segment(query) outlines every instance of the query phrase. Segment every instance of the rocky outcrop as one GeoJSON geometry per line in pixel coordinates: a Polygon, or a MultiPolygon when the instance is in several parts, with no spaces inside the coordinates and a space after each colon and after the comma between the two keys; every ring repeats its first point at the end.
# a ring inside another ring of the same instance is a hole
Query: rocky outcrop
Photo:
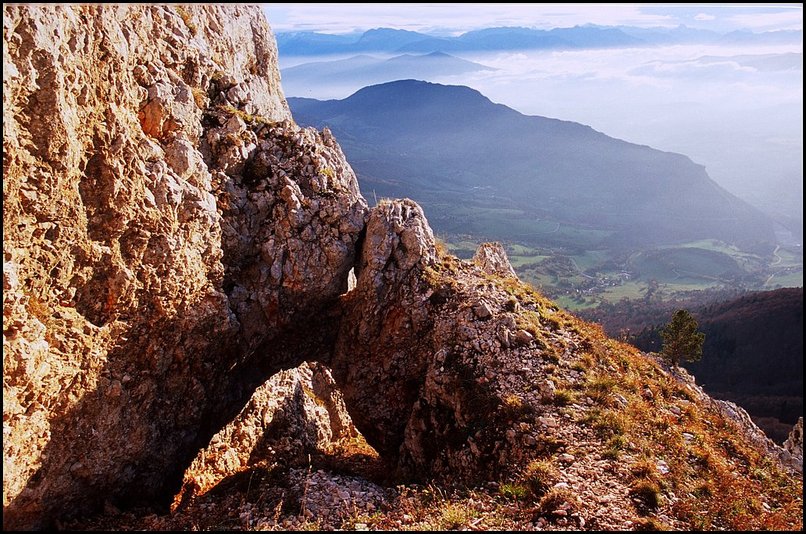
{"type": "Polygon", "coordinates": [[[214,433],[238,413],[254,388],[275,372],[309,359],[326,357],[336,331],[321,319],[345,289],[366,210],[353,174],[331,135],[298,128],[292,122],[279,84],[274,38],[258,7],[174,6],[82,6],[4,5],[3,155],[4,279],[4,527],[33,528],[65,514],[86,513],[108,502],[121,504],[167,498],[176,491],[185,466],[214,433]],[[319,328],[306,327],[315,316],[319,328]]]}
{"type": "Polygon", "coordinates": [[[420,477],[435,477],[457,481],[476,481],[493,476],[503,466],[515,466],[540,439],[540,426],[520,422],[519,417],[553,400],[553,387],[541,371],[558,348],[567,344],[571,334],[565,331],[538,333],[540,321],[556,325],[556,309],[527,296],[520,301],[507,291],[504,283],[493,283],[478,266],[436,255],[433,236],[419,207],[408,200],[383,203],[370,214],[356,288],[345,297],[345,312],[331,366],[357,427],[381,454],[396,459],[402,474],[420,477]]]}
{"type": "Polygon", "coordinates": [[[802,472],[803,464],[803,418],[800,417],[787,438],[783,445],[784,450],[790,455],[795,468],[802,472]]]}
{"type": "Polygon", "coordinates": [[[422,271],[436,262],[433,234],[420,207],[410,200],[383,202],[373,210],[368,222],[362,255],[356,266],[357,286],[345,296],[344,306],[347,316],[344,320],[331,364],[336,380],[341,386],[354,421],[370,443],[383,454],[396,455],[410,408],[418,395],[427,364],[420,356],[429,348],[417,339],[417,334],[429,329],[431,324],[430,310],[422,297],[428,286],[421,279],[422,271]]]}
{"type": "Polygon", "coordinates": [[[713,400],[722,414],[735,423],[737,429],[741,434],[746,442],[751,443],[757,448],[764,451],[769,458],[776,460],[788,468],[802,471],[802,467],[799,467],[798,463],[789,452],[771,440],[766,435],[752,420],[746,410],[731,401],[719,400],[713,400]]]}
{"type": "Polygon", "coordinates": [[[286,464],[305,461],[309,454],[325,450],[335,442],[357,436],[356,432],[337,387],[328,369],[320,364],[303,363],[300,367],[278,373],[258,388],[240,413],[210,440],[209,444],[201,450],[185,472],[182,493],[177,500],[177,505],[206,492],[224,479],[261,463],[270,467],[279,460],[286,464]]]}
{"type": "Polygon", "coordinates": [[[480,245],[473,257],[473,262],[488,274],[509,277],[513,277],[518,278],[516,274],[501,243],[497,242],[487,242],[480,245]]]}

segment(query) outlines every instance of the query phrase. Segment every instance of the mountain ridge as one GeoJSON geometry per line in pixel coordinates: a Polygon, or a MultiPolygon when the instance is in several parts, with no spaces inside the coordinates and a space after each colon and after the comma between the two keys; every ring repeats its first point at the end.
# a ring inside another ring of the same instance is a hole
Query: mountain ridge
{"type": "MultiPolygon", "coordinates": [[[[724,190],[706,175],[705,169],[685,156],[619,140],[575,122],[524,115],[501,104],[494,104],[474,89],[406,80],[367,87],[342,100],[317,101],[310,99],[288,98],[296,119],[305,124],[330,127],[341,139],[366,187],[374,187],[383,194],[411,196],[420,201],[428,201],[414,186],[438,188],[441,181],[458,180],[460,185],[490,187],[497,195],[507,191],[526,206],[541,197],[541,208],[562,223],[576,222],[616,232],[615,240],[683,241],[689,238],[717,237],[727,242],[743,242],[745,246],[774,242],[771,223],[764,215],[724,190]],[[409,146],[419,154],[418,166],[392,154],[395,144],[409,146]],[[393,180],[402,180],[395,190],[383,185],[393,180]],[[708,213],[711,223],[702,216],[708,213]],[[463,133],[455,136],[452,129],[463,133]]],[[[437,220],[438,230],[452,231],[437,220]]],[[[506,236],[489,235],[494,239],[506,236]]]]}
{"type": "Polygon", "coordinates": [[[794,43],[802,40],[802,30],[794,30],[756,33],[747,31],[732,32],[723,34],[707,30],[700,30],[679,26],[675,28],[644,28],[624,26],[583,25],[565,28],[555,28],[548,30],[518,27],[500,27],[469,31],[457,36],[437,36],[419,32],[387,28],[378,28],[350,35],[336,35],[311,32],[282,32],[277,35],[279,50],[285,56],[322,55],[367,52],[379,52],[396,53],[409,51],[426,52],[441,50],[448,52],[477,52],[503,50],[545,50],[645,46],[691,43],[794,43]]]}

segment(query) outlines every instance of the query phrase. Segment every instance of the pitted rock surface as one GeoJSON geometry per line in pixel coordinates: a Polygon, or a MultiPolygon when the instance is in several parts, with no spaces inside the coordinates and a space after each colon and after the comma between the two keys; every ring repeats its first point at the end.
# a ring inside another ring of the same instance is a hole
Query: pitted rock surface
{"type": "Polygon", "coordinates": [[[168,498],[197,449],[242,408],[254,388],[278,370],[329,354],[328,323],[299,339],[307,321],[329,316],[324,308],[344,292],[367,209],[353,173],[332,136],[294,126],[280,87],[274,38],[258,6],[85,6],[5,5],[4,10],[3,142],[4,146],[4,527],[35,529],[64,514],[84,514],[110,503],[168,498]]]}

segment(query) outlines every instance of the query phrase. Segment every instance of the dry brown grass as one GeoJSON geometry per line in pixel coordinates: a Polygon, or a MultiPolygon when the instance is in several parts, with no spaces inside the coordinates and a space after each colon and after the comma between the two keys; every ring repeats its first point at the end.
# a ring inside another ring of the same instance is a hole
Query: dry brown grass
{"type": "Polygon", "coordinates": [[[556,466],[549,460],[535,460],[527,465],[523,475],[523,481],[530,494],[533,499],[538,499],[550,490],[559,479],[560,474],[556,466]]]}

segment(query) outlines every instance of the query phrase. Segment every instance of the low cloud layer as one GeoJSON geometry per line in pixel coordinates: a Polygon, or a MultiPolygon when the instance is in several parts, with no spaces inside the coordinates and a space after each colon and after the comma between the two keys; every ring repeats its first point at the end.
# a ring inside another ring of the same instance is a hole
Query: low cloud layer
{"type": "Polygon", "coordinates": [[[674,26],[678,23],[673,16],[665,14],[644,13],[638,5],[618,5],[598,6],[591,4],[586,6],[557,4],[312,4],[270,4],[265,8],[274,31],[298,31],[305,30],[332,33],[346,33],[380,27],[392,27],[414,31],[456,33],[487,27],[506,26],[520,26],[540,28],[568,27],[588,23],[603,25],[674,26]]]}
{"type": "Polygon", "coordinates": [[[681,152],[707,167],[709,174],[725,187],[768,211],[802,216],[803,134],[802,52],[790,47],[673,46],[669,47],[505,54],[477,56],[471,59],[501,70],[474,74],[472,79],[445,79],[450,83],[464,83],[477,89],[493,100],[511,106],[526,114],[536,114],[585,123],[611,136],[669,151],[681,152]]]}

